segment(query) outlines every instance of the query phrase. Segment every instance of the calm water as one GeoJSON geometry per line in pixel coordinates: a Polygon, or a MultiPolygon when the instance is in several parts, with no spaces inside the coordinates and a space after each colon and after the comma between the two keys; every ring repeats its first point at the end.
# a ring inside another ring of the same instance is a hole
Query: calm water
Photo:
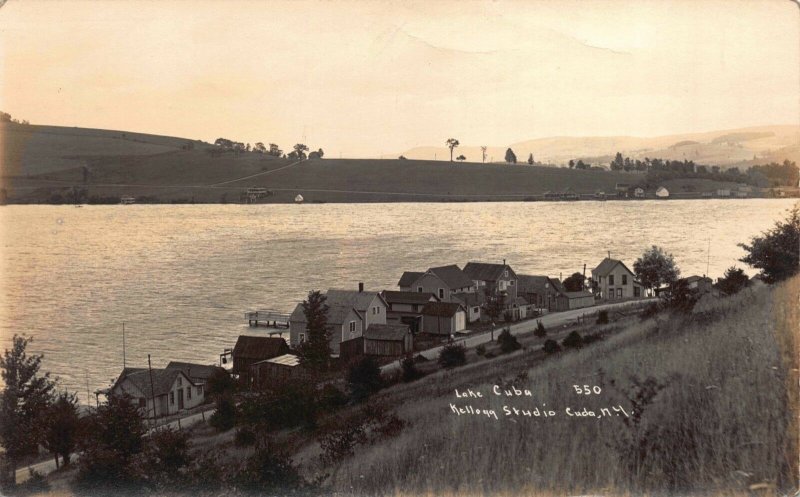
{"type": "Polygon", "coordinates": [[[709,238],[711,242],[709,274],[717,278],[744,253],[735,245],[768,228],[794,204],[792,200],[740,200],[531,203],[256,205],[102,206],[8,206],[0,208],[0,344],[5,350],[14,332],[34,336],[33,351],[45,353],[44,368],[61,378],[64,385],[86,399],[87,376],[90,390],[107,386],[122,368],[121,322],[127,327],[127,364],[143,366],[150,352],[155,368],[171,360],[214,362],[224,347],[232,347],[243,326],[243,311],[252,308],[275,308],[289,313],[311,288],[352,287],[362,280],[369,289],[393,289],[402,272],[469,260],[508,261],[518,273],[565,275],[596,265],[608,252],[630,264],[646,247],[657,243],[673,253],[684,275],[705,274],[709,238]]]}

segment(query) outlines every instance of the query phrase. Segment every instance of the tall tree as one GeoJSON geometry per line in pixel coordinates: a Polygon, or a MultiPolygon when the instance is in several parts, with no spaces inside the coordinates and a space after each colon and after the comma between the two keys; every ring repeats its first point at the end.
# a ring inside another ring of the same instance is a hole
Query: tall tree
{"type": "Polygon", "coordinates": [[[14,334],[11,349],[6,349],[4,355],[0,360],[0,374],[5,385],[0,402],[0,442],[5,449],[8,467],[3,470],[12,472],[3,474],[3,480],[15,484],[16,465],[22,457],[35,453],[42,436],[42,418],[50,403],[55,384],[50,378],[49,373],[39,374],[42,355],[28,355],[26,349],[32,339],[14,334]]]}
{"type": "Polygon", "coordinates": [[[739,244],[748,254],[739,261],[746,263],[752,267],[761,270],[760,274],[767,283],[774,283],[785,279],[797,273],[800,262],[800,208],[796,206],[790,211],[788,218],[784,221],[777,222],[773,228],[751,239],[750,244],[739,244]]]}
{"type": "Polygon", "coordinates": [[[283,153],[278,144],[273,143],[269,143],[269,150],[268,154],[273,156],[280,157],[281,157],[283,153]]]}
{"type": "Polygon", "coordinates": [[[678,279],[680,272],[675,263],[672,254],[667,253],[660,247],[653,245],[651,248],[646,250],[641,257],[634,262],[634,271],[642,284],[645,288],[650,289],[657,288],[663,285],[671,285],[678,279]]]}
{"type": "Polygon", "coordinates": [[[487,155],[487,146],[481,146],[482,158],[482,163],[484,163],[486,159],[487,155]]]}
{"type": "Polygon", "coordinates": [[[613,161],[611,162],[610,167],[611,165],[611,170],[617,170],[615,171],[622,170],[624,167],[624,160],[622,154],[619,152],[617,152],[613,161]]]}
{"type": "Polygon", "coordinates": [[[77,444],[80,425],[80,420],[77,409],[77,396],[71,393],[63,392],[56,397],[48,408],[45,421],[45,430],[42,445],[54,455],[56,467],[59,468],[59,455],[65,465],[70,464],[70,456],[75,450],[77,444]]]}
{"type": "Polygon", "coordinates": [[[584,278],[583,274],[579,272],[575,272],[563,281],[563,285],[567,291],[572,292],[582,291],[584,288],[584,278]]]}
{"type": "Polygon", "coordinates": [[[320,371],[326,369],[331,353],[330,342],[332,335],[327,324],[327,314],[329,307],[326,303],[327,297],[319,291],[310,291],[306,300],[302,304],[303,311],[306,321],[306,327],[307,341],[300,345],[298,351],[302,364],[313,370],[320,371]]]}
{"type": "Polygon", "coordinates": [[[534,158],[532,153],[530,153],[527,162],[529,165],[533,165],[534,163],[534,158]]]}
{"type": "Polygon", "coordinates": [[[296,154],[296,157],[300,159],[305,159],[306,157],[306,153],[309,149],[307,145],[299,143],[294,145],[293,149],[296,154]]]}
{"type": "Polygon", "coordinates": [[[450,149],[450,160],[452,163],[453,159],[453,152],[454,148],[458,147],[460,144],[458,140],[454,138],[449,138],[446,142],[447,147],[450,149]]]}
{"type": "Polygon", "coordinates": [[[748,285],[749,279],[742,269],[731,266],[726,271],[723,278],[720,278],[716,286],[721,292],[727,295],[732,295],[737,293],[748,285]]]}
{"type": "Polygon", "coordinates": [[[511,148],[508,148],[505,154],[505,160],[506,162],[516,164],[517,162],[517,158],[515,154],[511,148]]]}
{"type": "Polygon", "coordinates": [[[265,153],[267,150],[263,142],[257,142],[253,147],[253,151],[257,152],[258,153],[265,153]]]}

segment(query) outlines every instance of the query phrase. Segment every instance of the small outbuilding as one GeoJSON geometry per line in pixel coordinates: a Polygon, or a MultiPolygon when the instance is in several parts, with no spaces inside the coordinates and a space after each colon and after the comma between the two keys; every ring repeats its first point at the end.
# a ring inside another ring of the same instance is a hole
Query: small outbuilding
{"type": "Polygon", "coordinates": [[[236,344],[232,352],[233,360],[233,364],[232,373],[241,377],[247,377],[250,373],[251,367],[254,363],[280,356],[286,354],[290,351],[285,339],[277,337],[270,337],[248,336],[243,335],[238,337],[236,344]]]}
{"type": "Polygon", "coordinates": [[[368,328],[364,334],[364,355],[400,357],[413,351],[413,336],[409,326],[404,324],[373,324],[368,328]]]}
{"type": "Polygon", "coordinates": [[[655,194],[657,198],[668,198],[670,194],[668,190],[665,187],[661,186],[657,189],[655,194]]]}
{"type": "Polygon", "coordinates": [[[253,386],[257,388],[283,381],[302,378],[305,374],[305,370],[301,364],[298,356],[293,354],[285,354],[280,356],[251,364],[251,376],[253,380],[253,386]]]}
{"type": "Polygon", "coordinates": [[[423,322],[423,332],[439,335],[451,335],[466,329],[466,310],[463,304],[455,302],[429,302],[422,308],[423,322]]]}

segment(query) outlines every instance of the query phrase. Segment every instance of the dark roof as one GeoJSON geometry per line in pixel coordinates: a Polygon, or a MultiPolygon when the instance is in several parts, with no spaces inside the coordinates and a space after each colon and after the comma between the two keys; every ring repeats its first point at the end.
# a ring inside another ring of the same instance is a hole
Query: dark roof
{"type": "MultiPolygon", "coordinates": [[[[328,324],[342,324],[351,310],[363,321],[363,317],[354,307],[346,305],[328,304],[327,321],[328,324]]],[[[290,317],[290,321],[299,323],[306,322],[305,312],[303,311],[302,302],[296,306],[290,317]]]]}
{"type": "Polygon", "coordinates": [[[621,264],[629,273],[633,274],[634,273],[627,268],[624,263],[618,260],[609,258],[604,258],[601,262],[596,268],[592,270],[593,275],[595,274],[598,276],[606,276],[615,268],[617,264],[621,264]]]}
{"type": "Polygon", "coordinates": [[[498,281],[506,268],[511,269],[507,264],[499,264],[475,262],[469,262],[464,268],[463,272],[469,276],[472,280],[491,281],[498,281]]]}
{"type": "Polygon", "coordinates": [[[474,285],[473,280],[467,275],[456,265],[449,265],[440,267],[430,268],[428,271],[434,274],[438,277],[451,289],[470,287],[474,285]]]}
{"type": "Polygon", "coordinates": [[[696,281],[701,281],[705,280],[710,282],[714,280],[710,279],[712,278],[701,276],[700,276],[695,275],[684,278],[688,284],[689,283],[696,281]]]}
{"type": "Polygon", "coordinates": [[[377,292],[372,292],[366,291],[360,292],[355,290],[329,289],[326,294],[326,303],[332,307],[336,305],[347,306],[352,307],[361,312],[367,311],[369,306],[376,296],[383,301],[383,297],[377,292]]]}
{"type": "Polygon", "coordinates": [[[364,333],[364,339],[387,341],[403,340],[410,331],[409,326],[404,324],[371,324],[364,333]]]}
{"type": "Polygon", "coordinates": [[[279,337],[267,337],[245,336],[243,335],[238,337],[237,341],[233,350],[233,357],[262,360],[267,359],[288,353],[289,350],[285,340],[279,337]]]}
{"type": "Polygon", "coordinates": [[[472,306],[482,305],[485,300],[485,295],[480,292],[461,292],[452,294],[452,297],[457,299],[464,303],[465,305],[472,306]]]}
{"type": "Polygon", "coordinates": [[[418,279],[425,273],[421,272],[417,272],[405,271],[399,280],[398,285],[400,287],[409,287],[418,279]]]}
{"type": "Polygon", "coordinates": [[[527,293],[532,292],[541,293],[545,291],[547,283],[552,287],[554,291],[558,292],[559,289],[553,278],[543,275],[518,275],[518,292],[527,293]]]}
{"type": "MultiPolygon", "coordinates": [[[[126,379],[135,385],[142,393],[146,397],[158,396],[165,395],[169,393],[177,377],[183,373],[180,369],[155,369],[149,370],[142,368],[129,368],[136,370],[124,376],[121,375],[115,386],[126,379]],[[152,377],[152,390],[151,387],[151,375],[152,377]]],[[[191,379],[187,378],[190,384],[194,385],[191,379]]]]}
{"type": "Polygon", "coordinates": [[[405,291],[384,291],[383,294],[385,300],[389,303],[423,304],[427,303],[432,297],[436,300],[439,300],[434,294],[428,293],[405,291]]]}
{"type": "Polygon", "coordinates": [[[447,317],[451,317],[464,307],[461,304],[453,302],[428,302],[423,308],[421,312],[425,315],[447,317]]]}
{"type": "Polygon", "coordinates": [[[167,366],[166,369],[179,369],[184,372],[184,374],[193,380],[197,379],[206,380],[217,370],[221,370],[220,366],[212,365],[205,365],[201,364],[175,361],[171,361],[167,366]]]}

